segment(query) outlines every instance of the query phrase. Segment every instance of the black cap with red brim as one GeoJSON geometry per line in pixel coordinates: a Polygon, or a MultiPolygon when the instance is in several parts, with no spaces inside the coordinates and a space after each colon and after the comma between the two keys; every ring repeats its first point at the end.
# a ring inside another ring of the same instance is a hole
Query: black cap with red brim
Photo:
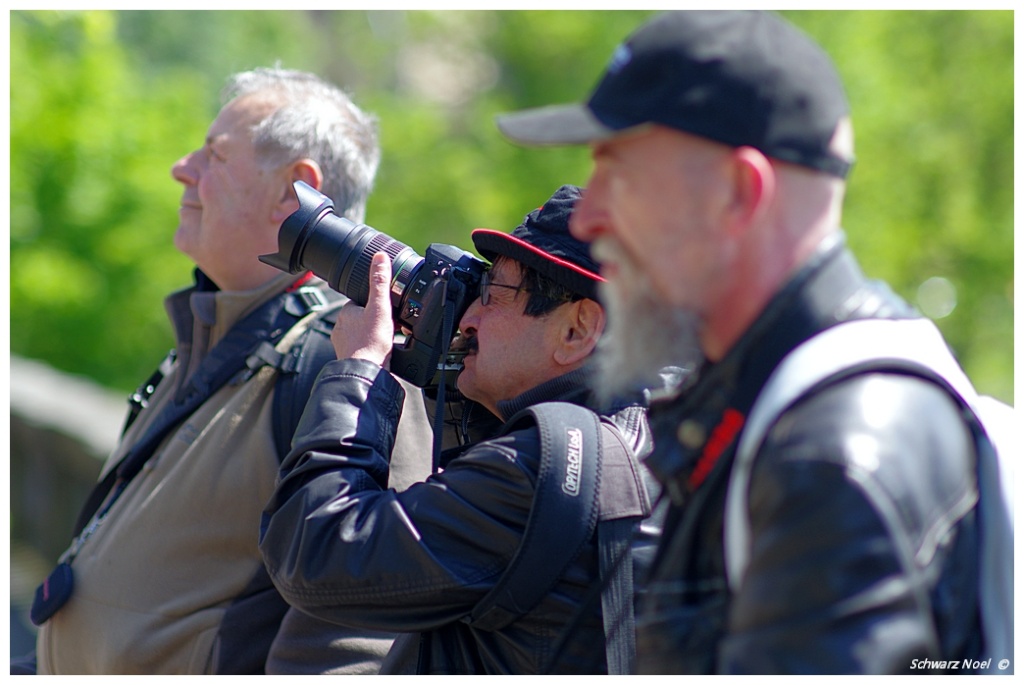
{"type": "Polygon", "coordinates": [[[543,206],[527,214],[522,223],[510,234],[483,228],[473,230],[471,237],[478,252],[492,263],[499,255],[511,258],[535,270],[556,282],[587,298],[597,300],[597,285],[604,280],[599,274],[599,265],[591,256],[589,244],[574,238],[569,231],[569,219],[576,202],[582,195],[581,188],[563,184],[543,206]]]}

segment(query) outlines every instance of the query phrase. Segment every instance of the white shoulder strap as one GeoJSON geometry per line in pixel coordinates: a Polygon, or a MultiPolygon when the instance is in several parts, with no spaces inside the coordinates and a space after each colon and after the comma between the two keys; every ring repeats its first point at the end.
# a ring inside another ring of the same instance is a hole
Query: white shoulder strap
{"type": "MultiPolygon", "coordinates": [[[[988,540],[1009,540],[1011,544],[982,544],[981,578],[1001,578],[994,584],[1004,589],[997,594],[982,586],[982,616],[1005,614],[1006,601],[1012,608],[1013,566],[1012,535],[1012,459],[1017,457],[1016,418],[1013,409],[990,398],[980,398],[950,352],[937,327],[928,319],[888,320],[849,321],[828,329],[797,347],[777,367],[758,396],[744,426],[730,477],[725,506],[725,556],[727,576],[731,591],[737,592],[749,561],[750,531],[747,498],[753,461],[766,433],[780,415],[811,388],[827,378],[865,366],[891,362],[931,370],[953,390],[975,414],[992,441],[1005,453],[1011,444],[1013,454],[1006,453],[1000,459],[988,442],[983,440],[978,467],[982,525],[988,540]],[[1003,608],[985,607],[987,602],[1002,603],[1003,608]]],[[[1012,609],[1009,630],[1004,626],[986,630],[989,651],[998,660],[1012,652],[1012,609]],[[1009,635],[1009,646],[994,644],[999,635],[1009,635]]]]}

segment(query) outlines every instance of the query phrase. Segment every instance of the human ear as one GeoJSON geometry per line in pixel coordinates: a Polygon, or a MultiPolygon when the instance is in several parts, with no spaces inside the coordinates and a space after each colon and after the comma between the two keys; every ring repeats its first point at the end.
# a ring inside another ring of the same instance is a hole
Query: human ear
{"type": "Polygon", "coordinates": [[[574,365],[589,356],[594,349],[604,329],[606,320],[604,310],[597,302],[591,299],[583,299],[568,305],[559,343],[554,354],[555,361],[564,366],[574,365]]]}
{"type": "Polygon", "coordinates": [[[288,166],[283,177],[286,181],[272,213],[272,220],[276,223],[282,222],[300,207],[293,187],[294,182],[300,180],[319,191],[323,182],[323,175],[322,170],[316,161],[308,158],[304,158],[294,162],[288,166]]]}
{"type": "Polygon", "coordinates": [[[728,209],[728,219],[724,229],[736,238],[761,219],[774,201],[776,189],[776,173],[772,164],[763,153],[751,147],[738,147],[730,155],[730,184],[731,194],[728,209]]]}

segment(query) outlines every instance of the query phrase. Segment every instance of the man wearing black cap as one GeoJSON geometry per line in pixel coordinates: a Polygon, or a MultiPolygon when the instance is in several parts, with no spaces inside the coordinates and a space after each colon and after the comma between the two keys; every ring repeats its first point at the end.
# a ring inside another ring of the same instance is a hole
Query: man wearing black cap
{"type": "MultiPolygon", "coordinates": [[[[976,445],[957,401],[944,389],[923,377],[870,367],[797,395],[748,453],[751,461],[736,457],[771,377],[802,343],[861,320],[882,324],[920,322],[917,314],[883,285],[866,280],[844,243],[839,223],[846,176],[854,156],[845,93],[829,59],[811,40],[774,14],[759,12],[677,12],[656,16],[619,47],[587,104],[551,107],[499,117],[499,127],[511,139],[528,144],[590,144],[595,163],[588,189],[572,220],[573,235],[592,243],[608,285],[601,292],[609,307],[608,357],[603,365],[606,391],[653,380],[656,370],[670,364],[690,369],[684,381],[651,404],[655,451],[646,461],[673,502],[637,625],[639,670],[650,673],[843,673],[918,672],[979,655],[983,646],[979,622],[976,445]]],[[[820,359],[838,357],[849,345],[827,343],[820,359]]],[[[819,362],[802,361],[796,366],[802,373],[819,362]]]]}
{"type": "Polygon", "coordinates": [[[593,435],[577,429],[577,423],[556,421],[548,433],[537,430],[543,417],[557,417],[555,401],[591,408],[589,361],[605,327],[605,312],[595,298],[600,277],[587,245],[569,235],[568,219],[581,190],[565,185],[510,234],[480,228],[471,235],[479,252],[494,263],[483,279],[479,295],[461,319],[457,346],[468,351],[457,385],[462,394],[507,423],[493,436],[442,456],[442,471],[400,493],[386,489],[389,457],[404,392],[386,370],[395,332],[388,292],[391,262],[381,253],[372,260],[367,307],[345,306],[332,337],[339,360],[329,364],[318,380],[282,469],[279,487],[266,509],[260,546],[273,581],[291,605],[331,622],[411,634],[397,640],[382,673],[580,673],[627,672],[631,667],[632,593],[628,588],[620,605],[600,593],[603,578],[617,586],[634,571],[629,549],[633,545],[640,574],[644,549],[653,552],[653,539],[634,532],[651,508],[636,455],[650,452],[643,407],[621,404],[599,423],[595,411],[581,412],[593,425],[593,435]],[[614,537],[613,524],[625,551],[612,553],[604,539],[614,537]],[[547,461],[561,439],[564,462],[547,461]],[[586,500],[589,513],[581,516],[574,507],[586,500]],[[537,410],[536,422],[522,412],[537,410]]]}

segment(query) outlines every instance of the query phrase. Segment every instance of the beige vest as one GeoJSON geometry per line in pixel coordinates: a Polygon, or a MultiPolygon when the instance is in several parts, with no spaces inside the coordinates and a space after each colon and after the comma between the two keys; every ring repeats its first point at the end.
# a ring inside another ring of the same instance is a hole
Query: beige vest
{"type": "MultiPolygon", "coordinates": [[[[271,412],[276,370],[265,366],[244,384],[223,387],[165,439],[73,561],[75,588],[72,598],[40,630],[36,648],[40,674],[209,673],[214,667],[215,640],[224,612],[263,565],[257,546],[261,511],[273,492],[279,464],[272,433],[271,412]]],[[[430,429],[419,391],[409,387],[394,457],[404,479],[421,480],[430,472],[430,429]]],[[[282,278],[251,293],[217,293],[217,321],[209,331],[209,348],[245,313],[283,289],[282,278]]],[[[181,382],[180,360],[155,391],[150,403],[115,450],[104,469],[112,468],[166,405],[181,382]]]]}

